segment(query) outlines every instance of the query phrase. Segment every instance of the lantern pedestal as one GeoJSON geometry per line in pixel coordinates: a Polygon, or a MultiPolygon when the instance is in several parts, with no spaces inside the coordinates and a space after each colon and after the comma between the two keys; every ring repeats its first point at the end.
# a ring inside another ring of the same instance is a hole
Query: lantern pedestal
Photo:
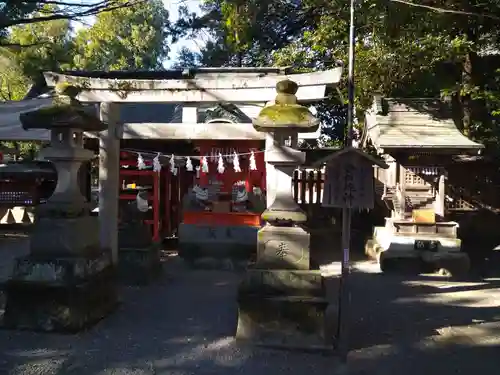
{"type": "Polygon", "coordinates": [[[149,225],[144,222],[145,218],[145,214],[138,210],[136,202],[124,202],[121,208],[121,218],[118,237],[119,257],[118,271],[120,279],[127,284],[134,285],[145,285],[155,280],[160,276],[161,272],[160,246],[153,242],[149,225]]]}
{"type": "Polygon", "coordinates": [[[300,349],[329,351],[333,349],[332,343],[330,339],[336,316],[336,309],[332,309],[325,295],[325,287],[323,278],[319,271],[307,270],[249,269],[238,290],[238,322],[236,334],[237,339],[261,346],[294,349],[300,349]]]}
{"type": "Polygon", "coordinates": [[[26,329],[38,331],[59,332],[78,332],[96,323],[111,312],[115,307],[117,302],[114,271],[111,266],[110,255],[102,253],[101,249],[95,249],[94,255],[90,253],[85,256],[51,256],[31,255],[17,260],[13,277],[7,282],[6,289],[7,300],[3,323],[6,328],[26,329]]]}
{"type": "Polygon", "coordinates": [[[253,269],[249,269],[238,291],[238,302],[239,312],[236,338],[263,346],[328,351],[333,348],[331,338],[333,334],[330,328],[332,315],[326,295],[326,289],[320,271],[310,270],[310,234],[302,227],[308,218],[292,197],[292,175],[297,165],[304,162],[305,154],[286,146],[274,145],[266,151],[266,161],[275,167],[275,200],[262,214],[262,218],[269,223],[258,232],[257,260],[253,269]]]}

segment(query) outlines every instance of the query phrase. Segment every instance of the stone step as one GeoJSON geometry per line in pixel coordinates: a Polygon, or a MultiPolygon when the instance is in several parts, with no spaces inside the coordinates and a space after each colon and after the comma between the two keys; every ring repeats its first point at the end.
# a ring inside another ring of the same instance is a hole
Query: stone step
{"type": "Polygon", "coordinates": [[[256,299],[264,301],[270,303],[288,303],[292,304],[296,303],[301,304],[311,304],[324,305],[328,303],[325,297],[313,296],[306,295],[302,296],[298,295],[277,295],[267,296],[255,293],[256,294],[248,294],[241,298],[248,298],[253,300],[256,299]]]}
{"type": "Polygon", "coordinates": [[[410,205],[412,209],[421,209],[432,208],[434,204],[435,198],[434,196],[427,195],[423,195],[421,196],[409,196],[408,199],[410,205]]]}

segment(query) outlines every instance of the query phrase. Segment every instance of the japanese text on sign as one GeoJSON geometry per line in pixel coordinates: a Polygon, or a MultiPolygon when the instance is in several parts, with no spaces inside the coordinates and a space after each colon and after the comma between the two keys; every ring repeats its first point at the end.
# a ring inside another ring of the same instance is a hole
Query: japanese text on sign
{"type": "Polygon", "coordinates": [[[347,161],[341,170],[343,173],[343,182],[341,186],[344,188],[342,190],[343,194],[343,198],[344,206],[350,208],[356,195],[356,190],[357,192],[355,181],[355,174],[356,170],[355,166],[351,163],[347,161]]]}
{"type": "Polygon", "coordinates": [[[325,187],[324,191],[322,204],[326,207],[357,208],[362,209],[369,208],[373,208],[373,168],[370,162],[368,162],[360,157],[345,155],[344,157],[327,166],[325,187]]]}
{"type": "Polygon", "coordinates": [[[209,226],[208,228],[207,226],[207,237],[210,239],[215,239],[223,237],[225,233],[225,237],[229,239],[233,238],[233,234],[231,228],[225,228],[224,232],[222,232],[222,236],[220,235],[221,233],[219,232],[219,237],[217,234],[216,228],[214,227],[209,226]]]}

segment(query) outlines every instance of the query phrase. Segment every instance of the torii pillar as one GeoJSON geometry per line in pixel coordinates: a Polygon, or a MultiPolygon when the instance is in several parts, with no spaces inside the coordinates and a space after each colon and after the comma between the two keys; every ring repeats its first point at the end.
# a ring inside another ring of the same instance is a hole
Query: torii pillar
{"type": "Polygon", "coordinates": [[[100,120],[107,124],[107,130],[100,132],[99,139],[99,237],[101,247],[111,251],[113,264],[117,267],[118,259],[118,241],[119,189],[119,163],[120,145],[119,122],[119,108],[116,103],[106,102],[100,103],[100,120]]]}

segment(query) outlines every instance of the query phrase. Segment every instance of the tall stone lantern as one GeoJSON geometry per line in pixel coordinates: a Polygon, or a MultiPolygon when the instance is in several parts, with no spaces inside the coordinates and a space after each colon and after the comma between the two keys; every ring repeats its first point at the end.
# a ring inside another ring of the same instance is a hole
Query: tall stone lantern
{"type": "Polygon", "coordinates": [[[292,181],[294,170],[305,162],[305,153],[297,150],[298,133],[315,132],[319,126],[319,120],[313,116],[307,108],[297,103],[296,93],[299,88],[295,82],[288,80],[284,80],[277,83],[277,96],[274,104],[264,108],[253,122],[255,129],[266,134],[266,139],[265,161],[274,167],[274,178],[270,180],[269,192],[274,199],[271,204],[262,214],[262,219],[269,223],[259,232],[258,265],[276,268],[309,269],[309,234],[300,226],[308,220],[305,213],[293,199],[292,188],[292,181]],[[297,246],[287,246],[287,254],[282,253],[285,243],[279,238],[293,238],[297,246]]]}
{"type": "Polygon", "coordinates": [[[307,108],[298,104],[295,95],[298,89],[297,83],[285,79],[277,84],[277,96],[274,104],[265,107],[253,123],[256,130],[266,133],[265,161],[272,166],[273,172],[268,178],[268,189],[267,194],[271,196],[271,202],[263,213],[262,218],[266,223],[258,233],[257,259],[254,267],[247,270],[246,276],[240,285],[238,292],[238,322],[236,338],[267,346],[276,346],[288,348],[330,348],[326,320],[328,304],[320,271],[310,270],[310,235],[304,227],[308,217],[295,201],[292,194],[292,177],[295,169],[305,162],[305,153],[296,149],[298,133],[315,132],[319,126],[319,120],[313,116],[307,108]]]}
{"type": "Polygon", "coordinates": [[[117,299],[110,251],[100,248],[98,236],[98,218],[90,215],[91,205],[81,193],[78,182],[78,172],[81,164],[93,158],[93,152],[83,148],[83,131],[95,132],[105,130],[107,126],[96,117],[94,107],[84,107],[75,98],[79,90],[72,86],[60,85],[57,89],[58,94],[52,106],[22,114],[20,119],[24,129],[44,128],[50,130],[50,147],[43,149],[41,157],[53,163],[58,175],[57,185],[51,197],[36,209],[36,218],[30,238],[30,252],[28,256],[17,259],[11,279],[7,283],[7,297],[4,323],[6,327],[50,331],[77,331],[101,319],[115,306],[117,299]]]}

